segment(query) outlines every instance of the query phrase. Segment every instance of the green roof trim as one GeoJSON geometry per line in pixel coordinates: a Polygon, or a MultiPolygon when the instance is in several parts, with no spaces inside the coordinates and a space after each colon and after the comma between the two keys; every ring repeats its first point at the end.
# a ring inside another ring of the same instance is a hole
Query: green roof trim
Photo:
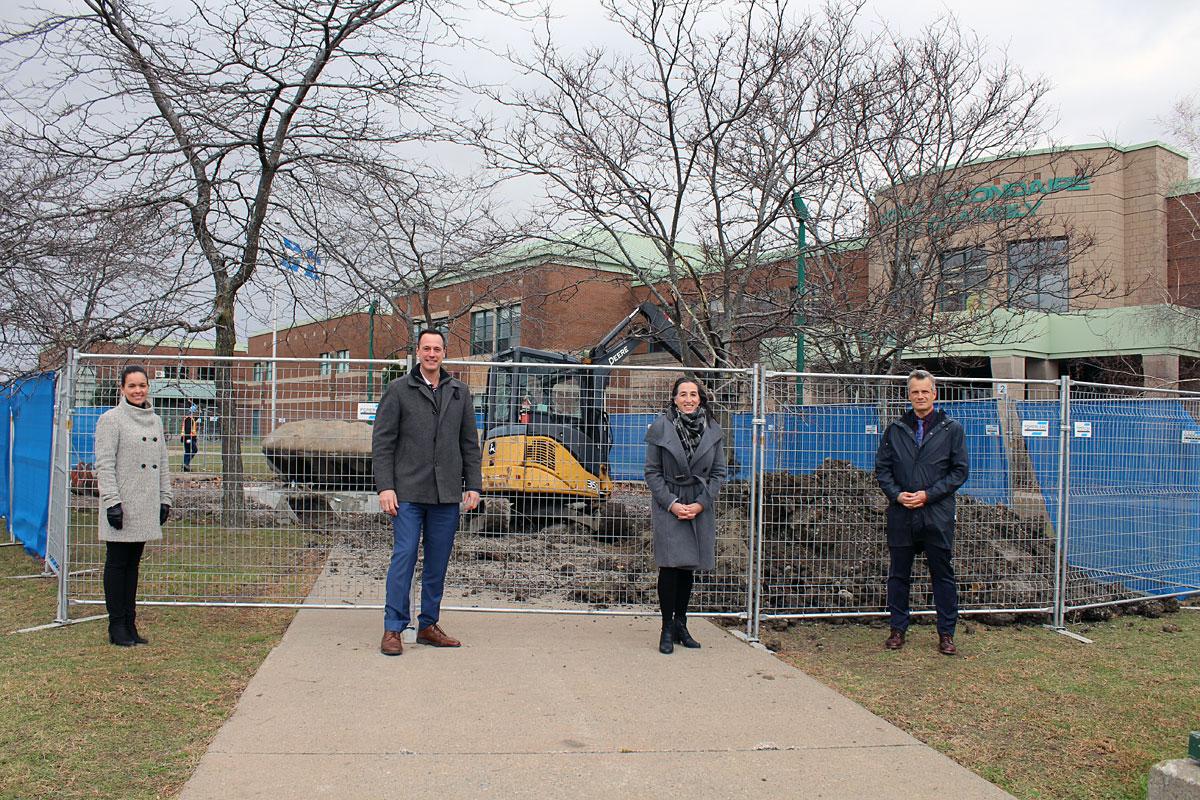
{"type": "Polygon", "coordinates": [[[1031,357],[1051,360],[1102,356],[1160,354],[1200,357],[1200,339],[1196,336],[1199,323],[1192,310],[1164,304],[1156,304],[1062,313],[997,309],[992,314],[1010,317],[998,321],[1006,333],[1001,341],[983,341],[945,346],[938,351],[909,348],[905,357],[983,356],[998,357],[1010,356],[1031,357]]]}
{"type": "MultiPolygon", "coordinates": [[[[160,339],[148,336],[139,338],[119,340],[121,344],[133,346],[158,347],[185,349],[208,350],[216,350],[215,341],[199,339],[188,339],[180,337],[167,337],[160,339]]],[[[235,347],[235,352],[247,353],[247,344],[237,343],[235,347]]]]}
{"type": "Polygon", "coordinates": [[[1195,178],[1183,182],[1170,189],[1167,193],[1166,197],[1175,197],[1190,194],[1200,193],[1200,178],[1195,178]]]}

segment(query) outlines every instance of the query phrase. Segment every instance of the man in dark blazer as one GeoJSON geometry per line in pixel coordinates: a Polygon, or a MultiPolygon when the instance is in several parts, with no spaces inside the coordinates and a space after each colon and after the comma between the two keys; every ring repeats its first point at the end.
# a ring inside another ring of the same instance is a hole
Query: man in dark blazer
{"type": "Polygon", "coordinates": [[[424,536],[424,562],[417,642],[439,647],[458,647],[462,643],[446,634],[438,624],[445,577],[462,508],[469,511],[478,507],[482,485],[481,457],[471,392],[464,383],[451,377],[441,366],[445,353],[445,336],[437,330],[422,330],[418,336],[417,355],[419,363],[409,374],[388,384],[377,409],[372,438],[372,464],[381,510],[393,517],[394,545],[386,581],[385,621],[381,652],[389,657],[403,654],[402,632],[411,622],[410,589],[423,530],[424,536]]]}
{"type": "Polygon", "coordinates": [[[890,650],[903,647],[910,618],[909,603],[912,567],[916,555],[924,551],[931,576],[939,638],[938,651],[947,656],[958,653],[953,639],[958,615],[957,589],[951,561],[955,521],[955,494],[967,479],[969,470],[963,427],[935,407],[936,387],[934,376],[923,370],[915,370],[908,377],[908,395],[911,409],[888,426],[877,449],[875,470],[878,483],[889,501],[887,512],[887,535],[890,557],[887,581],[887,605],[890,616],[890,634],[884,645],[890,650]]]}

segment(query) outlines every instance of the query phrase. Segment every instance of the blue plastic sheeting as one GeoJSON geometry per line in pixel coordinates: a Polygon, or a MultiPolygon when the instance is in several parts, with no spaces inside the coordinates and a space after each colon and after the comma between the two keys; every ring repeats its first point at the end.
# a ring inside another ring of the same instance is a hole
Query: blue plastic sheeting
{"type": "Polygon", "coordinates": [[[0,392],[0,516],[4,516],[7,525],[12,515],[10,488],[9,483],[10,479],[9,462],[10,444],[10,422],[11,405],[7,385],[0,392]]]}
{"type": "Polygon", "coordinates": [[[609,460],[610,475],[614,480],[631,481],[644,480],[643,470],[645,459],[645,435],[648,427],[658,415],[653,413],[620,413],[610,415],[609,421],[613,442],[609,460]]]}
{"type": "MultiPolygon", "coordinates": [[[[800,406],[765,415],[763,469],[768,472],[812,473],[828,459],[847,461],[859,469],[873,471],[875,454],[884,424],[874,404],[800,406]]],[[[1011,502],[1007,459],[1000,431],[996,400],[949,402],[940,406],[964,425],[971,461],[971,475],[963,491],[987,502],[1011,502]]],[[[614,442],[610,463],[611,474],[615,480],[643,480],[644,433],[656,414],[612,414],[610,418],[614,442]]],[[[753,439],[752,415],[746,411],[731,414],[732,462],[729,473],[730,479],[749,479],[753,439]]]]}
{"type": "Polygon", "coordinates": [[[1059,454],[1061,407],[1057,400],[1047,401],[1020,401],[1016,403],[1017,413],[1025,450],[1029,458],[1044,500],[1048,517],[1054,529],[1058,530],[1058,501],[1059,487],[1058,464],[1059,454]],[[1040,432],[1041,426],[1033,423],[1045,423],[1046,436],[1026,435],[1026,432],[1040,432]]]}
{"type": "MultiPolygon", "coordinates": [[[[1068,565],[1083,570],[1096,581],[1122,585],[1129,590],[1158,595],[1200,587],[1200,443],[1185,441],[1185,431],[1200,432],[1200,427],[1177,400],[1121,399],[1071,402],[1071,451],[1068,496],[1070,520],[1067,553],[1068,565]],[[1090,424],[1090,431],[1076,431],[1076,423],[1090,424]]],[[[1059,403],[1031,401],[1017,404],[1022,418],[1049,421],[1050,436],[1024,439],[1052,521],[1057,529],[1059,403]]]]}
{"type": "Polygon", "coordinates": [[[94,443],[95,430],[98,417],[111,407],[76,407],[72,413],[72,422],[70,464],[72,467],[81,463],[94,464],[95,460],[94,443]]]}
{"type": "Polygon", "coordinates": [[[1071,405],[1072,432],[1078,423],[1091,424],[1090,437],[1073,437],[1071,443],[1069,564],[1084,570],[1097,581],[1122,584],[1131,590],[1154,595],[1200,588],[1200,441],[1191,441],[1200,434],[1200,427],[1176,399],[1074,401],[1071,405]]]}
{"type": "Polygon", "coordinates": [[[963,426],[969,460],[969,478],[960,491],[984,502],[1011,504],[1012,496],[1008,457],[998,412],[998,402],[994,399],[939,402],[938,407],[963,426]]]}
{"type": "Polygon", "coordinates": [[[51,472],[55,376],[49,373],[14,381],[5,388],[14,422],[12,445],[12,506],[11,531],[29,553],[42,557],[46,555],[49,491],[51,472]]]}

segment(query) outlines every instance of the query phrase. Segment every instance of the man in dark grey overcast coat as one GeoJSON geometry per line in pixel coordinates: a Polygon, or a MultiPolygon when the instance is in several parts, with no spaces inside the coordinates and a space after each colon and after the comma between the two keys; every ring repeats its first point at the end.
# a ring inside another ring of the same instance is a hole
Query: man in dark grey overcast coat
{"type": "Polygon", "coordinates": [[[903,647],[910,618],[909,603],[912,567],[916,555],[924,551],[931,575],[939,638],[938,647],[940,653],[954,656],[957,652],[953,639],[958,615],[957,588],[951,562],[955,521],[955,494],[967,479],[969,468],[964,432],[960,424],[935,407],[936,387],[934,376],[923,370],[915,370],[908,377],[908,396],[912,409],[888,426],[877,449],[875,470],[878,483],[889,501],[887,512],[887,535],[890,557],[887,585],[887,600],[891,630],[885,645],[889,650],[903,647]]]}
{"type": "Polygon", "coordinates": [[[417,353],[419,364],[409,374],[388,384],[377,409],[372,438],[372,464],[381,510],[393,517],[394,545],[386,581],[385,622],[381,653],[391,656],[403,654],[402,632],[411,621],[410,590],[419,546],[424,535],[424,559],[421,602],[417,642],[440,647],[458,647],[461,643],[444,632],[438,624],[445,577],[462,508],[469,511],[477,507],[482,486],[481,457],[471,392],[464,383],[451,377],[441,366],[445,353],[445,336],[436,330],[423,330],[418,337],[417,353]]]}

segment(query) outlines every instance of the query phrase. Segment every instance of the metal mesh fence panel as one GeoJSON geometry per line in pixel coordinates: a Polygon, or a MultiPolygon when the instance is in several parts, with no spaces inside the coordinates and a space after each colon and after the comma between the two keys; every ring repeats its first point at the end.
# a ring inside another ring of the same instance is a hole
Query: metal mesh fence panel
{"type": "MultiPolygon", "coordinates": [[[[764,617],[884,614],[887,566],[886,501],[874,477],[875,454],[886,425],[909,409],[905,377],[809,376],[770,374],[765,405],[761,607],[764,617]]],[[[1059,432],[1055,424],[1024,426],[1012,394],[1053,396],[1046,403],[1057,406],[1057,385],[1041,383],[994,383],[938,379],[938,406],[964,426],[971,474],[958,496],[954,555],[962,610],[967,612],[1047,611],[1054,601],[1055,543],[1050,517],[1058,492],[1057,474],[1042,475],[1032,470],[1025,444],[1033,433],[1041,446],[1056,447],[1059,432]]],[[[925,610],[933,607],[924,559],[919,559],[914,573],[912,608],[925,610]]]]}
{"type": "Polygon", "coordinates": [[[1073,383],[1070,409],[1069,538],[1066,557],[1073,574],[1066,591],[1067,608],[1079,608],[1135,599],[1200,591],[1200,394],[1081,383],[1073,383]]]}
{"type": "MultiPolygon", "coordinates": [[[[142,602],[205,604],[291,604],[380,607],[392,545],[391,520],[379,511],[370,462],[373,406],[389,381],[404,374],[403,366],[355,361],[170,358],[171,367],[154,367],[154,357],[146,357],[155,409],[164,422],[175,501],[163,539],[147,546],[139,586],[142,602]],[[186,440],[195,419],[195,443],[186,440]]],[[[655,577],[649,520],[649,497],[642,476],[645,428],[664,407],[681,368],[599,368],[447,361],[445,366],[473,389],[484,460],[485,508],[462,519],[446,582],[445,608],[502,608],[588,612],[644,612],[655,607],[655,577]],[[586,440],[611,441],[611,449],[579,447],[586,440]],[[606,384],[598,393],[594,377],[602,373],[606,384]]],[[[94,471],[94,432],[97,418],[116,402],[120,370],[138,356],[80,356],[71,414],[71,489],[67,511],[68,595],[75,603],[102,603],[103,544],[97,539],[98,502],[94,471]]],[[[700,612],[745,615],[747,607],[749,439],[738,440],[735,428],[749,417],[750,382],[745,371],[707,372],[718,416],[729,427],[730,486],[720,497],[717,570],[697,575],[693,606],[700,612]]]]}

